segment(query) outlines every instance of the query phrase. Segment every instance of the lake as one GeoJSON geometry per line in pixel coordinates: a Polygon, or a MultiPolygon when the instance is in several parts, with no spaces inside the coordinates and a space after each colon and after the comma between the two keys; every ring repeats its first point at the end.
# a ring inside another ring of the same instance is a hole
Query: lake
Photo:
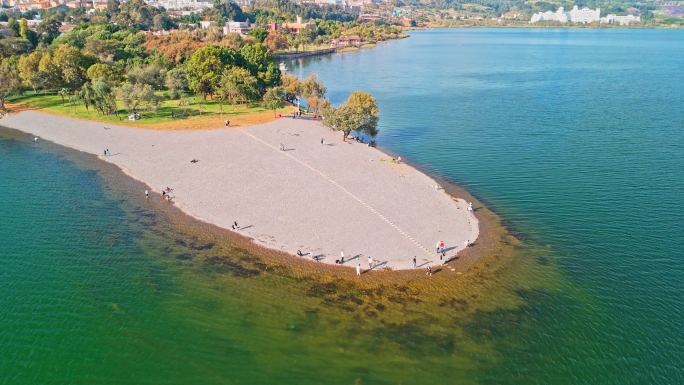
{"type": "Polygon", "coordinates": [[[356,89],[372,92],[381,110],[379,146],[430,173],[465,188],[498,215],[515,239],[504,239],[492,265],[457,282],[440,278],[403,281],[392,277],[363,286],[330,274],[328,269],[271,257],[224,232],[185,217],[156,197],[141,199],[142,186],[99,159],[45,142],[32,143],[30,136],[0,128],[0,299],[0,383],[273,384],[377,384],[684,383],[684,262],[683,257],[684,107],[684,32],[678,30],[592,29],[447,29],[412,32],[409,39],[381,44],[372,49],[286,62],[292,73],[302,77],[315,71],[328,87],[328,97],[337,105],[356,89]]]}

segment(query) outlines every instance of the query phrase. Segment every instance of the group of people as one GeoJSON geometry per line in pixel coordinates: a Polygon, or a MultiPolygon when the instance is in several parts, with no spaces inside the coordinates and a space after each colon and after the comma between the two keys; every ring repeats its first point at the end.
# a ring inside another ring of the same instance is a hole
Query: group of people
{"type": "Polygon", "coordinates": [[[174,190],[166,186],[166,189],[163,189],[162,192],[162,197],[166,199],[168,201],[172,200],[171,199],[170,193],[174,190]]]}
{"type": "Polygon", "coordinates": [[[301,117],[301,111],[297,110],[293,111],[293,119],[297,117],[297,116],[301,117]]]}
{"type": "Polygon", "coordinates": [[[111,156],[109,149],[105,149],[107,150],[104,150],[104,156],[109,157],[107,156],[111,156]]]}

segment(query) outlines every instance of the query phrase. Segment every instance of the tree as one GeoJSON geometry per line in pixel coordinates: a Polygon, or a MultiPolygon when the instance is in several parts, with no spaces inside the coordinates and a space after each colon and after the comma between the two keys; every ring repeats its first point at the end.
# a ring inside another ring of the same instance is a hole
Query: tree
{"type": "Polygon", "coordinates": [[[274,53],[281,50],[286,49],[289,47],[287,38],[281,34],[275,31],[271,31],[263,42],[263,43],[271,53],[274,53]]]}
{"type": "Polygon", "coordinates": [[[97,63],[90,66],[86,72],[87,76],[91,81],[95,81],[97,79],[101,79],[109,84],[117,84],[123,80],[123,76],[120,69],[116,67],[107,64],[101,63],[97,63]]]}
{"type": "Polygon", "coordinates": [[[217,21],[219,16],[226,20],[237,21],[245,21],[246,17],[243,12],[239,5],[231,1],[227,0],[214,0],[213,8],[204,10],[202,15],[208,16],[217,21]]]}
{"type": "Polygon", "coordinates": [[[62,106],[64,106],[65,100],[65,96],[66,98],[69,94],[69,89],[65,88],[63,88],[58,91],[58,95],[61,97],[62,101],[62,106]]]}
{"type": "Polygon", "coordinates": [[[123,102],[126,109],[130,112],[135,112],[144,109],[155,111],[159,104],[163,101],[163,97],[156,95],[154,89],[148,84],[138,84],[124,83],[122,86],[116,89],[116,97],[123,102]]]}
{"type": "Polygon", "coordinates": [[[12,36],[15,37],[20,37],[20,25],[15,18],[10,18],[7,25],[8,29],[12,32],[12,36]]]}
{"type": "Polygon", "coordinates": [[[28,23],[26,19],[27,18],[22,18],[19,22],[20,31],[19,33],[20,37],[21,37],[28,40],[28,30],[29,32],[28,23]]]}
{"type": "Polygon", "coordinates": [[[60,35],[59,27],[61,26],[61,22],[54,18],[50,18],[41,22],[41,23],[36,26],[36,31],[40,39],[47,44],[51,44],[56,37],[60,35]]]}
{"type": "Polygon", "coordinates": [[[319,81],[316,74],[312,73],[302,83],[301,87],[303,95],[307,102],[307,112],[308,112],[313,100],[316,99],[316,104],[319,99],[323,99],[327,90],[322,81],[319,81]]]}
{"type": "Polygon", "coordinates": [[[256,99],[259,94],[258,89],[258,81],[256,77],[252,76],[248,70],[240,67],[231,67],[224,70],[220,84],[219,91],[222,98],[230,101],[230,102],[234,110],[236,102],[239,98],[245,101],[256,99]]]}
{"type": "Polygon", "coordinates": [[[269,34],[269,31],[262,27],[258,27],[248,32],[248,35],[253,37],[256,38],[259,43],[264,43],[265,40],[269,34]]]}
{"type": "Polygon", "coordinates": [[[10,96],[21,91],[21,84],[16,66],[16,60],[8,59],[4,59],[0,65],[0,109],[5,111],[5,101],[10,96]]]}
{"type": "Polygon", "coordinates": [[[258,44],[246,45],[240,49],[240,53],[246,62],[246,66],[255,77],[260,72],[264,72],[266,69],[269,63],[273,61],[273,58],[264,45],[257,43],[258,44]]]}
{"type": "Polygon", "coordinates": [[[94,107],[104,115],[109,114],[113,111],[119,119],[118,109],[116,105],[116,98],[112,93],[111,89],[107,83],[101,78],[94,80],[92,88],[93,92],[93,103],[94,107]]]}
{"type": "Polygon", "coordinates": [[[180,97],[181,93],[187,88],[186,72],[184,67],[175,67],[166,73],[166,76],[164,84],[169,91],[169,96],[173,99],[180,97]]]}
{"type": "Polygon", "coordinates": [[[89,54],[85,53],[74,47],[66,45],[59,45],[55,50],[52,57],[52,63],[58,74],[63,85],[73,90],[80,88],[87,80],[86,70],[92,65],[97,62],[98,59],[89,54]]]}
{"type": "Polygon", "coordinates": [[[117,14],[119,14],[120,10],[120,4],[118,0],[108,0],[107,3],[107,13],[110,18],[111,19],[115,19],[117,14]]]}
{"type": "Polygon", "coordinates": [[[284,91],[285,95],[285,99],[291,102],[293,102],[298,99],[301,99],[301,82],[296,76],[288,74],[282,77],[282,87],[284,91]]]}
{"type": "Polygon", "coordinates": [[[12,37],[0,39],[0,59],[8,58],[12,56],[16,56],[26,54],[28,54],[33,48],[30,42],[24,39],[20,38],[12,37]]]}
{"type": "Polygon", "coordinates": [[[284,93],[281,87],[273,87],[266,90],[266,92],[263,97],[264,105],[265,108],[269,109],[274,111],[274,117],[276,117],[276,111],[284,107],[286,105],[282,99],[284,93]]]}
{"type": "Polygon", "coordinates": [[[150,64],[148,65],[142,64],[130,67],[126,73],[127,79],[130,83],[137,84],[149,84],[155,88],[161,87],[164,82],[166,71],[155,64],[150,64]]]}
{"type": "Polygon", "coordinates": [[[85,83],[77,94],[77,95],[79,99],[84,105],[87,111],[89,112],[89,107],[93,104],[94,98],[94,92],[89,83],[85,83]]]}
{"type": "Polygon", "coordinates": [[[43,87],[45,78],[42,75],[39,69],[39,65],[43,55],[43,51],[35,51],[26,56],[23,56],[19,59],[17,67],[19,72],[19,75],[26,85],[32,87],[35,93],[37,89],[43,87]]]}
{"type": "Polygon", "coordinates": [[[189,88],[194,92],[202,94],[205,101],[208,95],[213,95],[221,79],[223,70],[226,66],[236,64],[237,60],[237,52],[229,47],[212,45],[208,45],[196,51],[188,61],[186,68],[188,84],[189,88]]]}
{"type": "Polygon", "coordinates": [[[334,130],[343,132],[343,140],[345,140],[352,131],[366,134],[374,138],[378,133],[377,125],[379,118],[379,112],[376,100],[368,93],[360,91],[354,91],[343,105],[337,108],[326,105],[323,112],[323,124],[334,130]]]}

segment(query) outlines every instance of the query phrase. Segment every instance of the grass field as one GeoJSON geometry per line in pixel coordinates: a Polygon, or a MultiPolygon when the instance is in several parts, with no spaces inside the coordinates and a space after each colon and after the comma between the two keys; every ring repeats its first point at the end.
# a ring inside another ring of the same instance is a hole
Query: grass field
{"type": "MultiPolygon", "coordinates": [[[[54,114],[76,118],[144,128],[170,130],[199,129],[209,129],[225,127],[225,120],[229,120],[231,126],[243,126],[259,124],[275,120],[273,110],[266,110],[257,103],[249,105],[237,105],[234,110],[228,103],[223,103],[222,111],[218,101],[209,99],[200,105],[201,97],[195,97],[193,102],[187,107],[179,106],[179,100],[165,100],[158,108],[156,112],[140,112],[140,120],[130,122],[127,118],[129,112],[123,109],[118,109],[122,120],[113,115],[103,115],[91,107],[88,112],[83,105],[72,105],[66,100],[63,106],[61,97],[57,95],[36,95],[32,93],[11,99],[5,104],[9,109],[16,111],[28,109],[32,109],[54,114]],[[173,111],[175,118],[171,117],[173,111]]],[[[293,110],[293,106],[287,106],[276,113],[291,114],[293,110]]]]}

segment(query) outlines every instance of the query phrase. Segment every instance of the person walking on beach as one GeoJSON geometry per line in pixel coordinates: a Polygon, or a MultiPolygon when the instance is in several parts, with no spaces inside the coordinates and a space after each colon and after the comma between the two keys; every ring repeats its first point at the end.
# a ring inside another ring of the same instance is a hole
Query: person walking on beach
{"type": "Polygon", "coordinates": [[[145,196],[147,200],[149,197],[149,193],[147,189],[145,191],[145,196]]]}
{"type": "Polygon", "coordinates": [[[325,141],[322,137],[321,141],[321,145],[325,145],[325,141]]]}
{"type": "Polygon", "coordinates": [[[439,253],[440,249],[441,241],[438,241],[436,245],[436,252],[439,253]]]}
{"type": "Polygon", "coordinates": [[[284,151],[285,150],[284,146],[285,145],[281,143],[280,146],[280,151],[284,151]]]}
{"type": "Polygon", "coordinates": [[[360,263],[359,263],[356,268],[356,272],[357,276],[360,276],[361,274],[361,267],[360,263]]]}
{"type": "Polygon", "coordinates": [[[413,269],[416,269],[416,256],[414,256],[413,259],[413,269]]]}
{"type": "Polygon", "coordinates": [[[372,257],[369,256],[368,258],[369,270],[372,269],[373,264],[373,260],[372,257]]]}
{"type": "Polygon", "coordinates": [[[430,266],[428,265],[426,269],[426,275],[432,276],[432,271],[430,266]]]}
{"type": "Polygon", "coordinates": [[[341,256],[340,261],[342,263],[344,263],[344,251],[342,248],[340,255],[341,256]]]}
{"type": "Polygon", "coordinates": [[[473,212],[472,202],[469,202],[469,206],[467,210],[470,212],[473,212]]]}
{"type": "Polygon", "coordinates": [[[444,261],[445,255],[443,252],[440,256],[440,261],[442,266],[443,266],[445,262],[444,261]]]}
{"type": "Polygon", "coordinates": [[[440,241],[440,252],[443,252],[445,247],[445,245],[443,241],[440,241]]]}

